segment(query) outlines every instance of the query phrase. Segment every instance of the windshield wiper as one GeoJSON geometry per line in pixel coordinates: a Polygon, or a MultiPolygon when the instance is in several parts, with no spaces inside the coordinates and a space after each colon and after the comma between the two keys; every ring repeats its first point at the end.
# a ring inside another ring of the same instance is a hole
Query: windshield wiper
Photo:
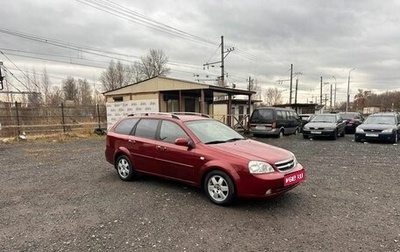
{"type": "Polygon", "coordinates": [[[205,142],[205,144],[214,144],[225,143],[228,141],[220,140],[217,140],[213,141],[205,142]]]}
{"type": "Polygon", "coordinates": [[[225,141],[228,142],[232,142],[240,140],[243,140],[245,138],[233,138],[225,141]]]}

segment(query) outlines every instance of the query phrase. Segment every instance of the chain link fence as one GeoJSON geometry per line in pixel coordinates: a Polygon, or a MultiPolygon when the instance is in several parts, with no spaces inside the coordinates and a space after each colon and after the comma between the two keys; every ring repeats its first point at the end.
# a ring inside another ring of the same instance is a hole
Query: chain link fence
{"type": "Polygon", "coordinates": [[[0,137],[14,137],[22,135],[43,135],[55,133],[80,132],[86,132],[90,131],[99,134],[103,134],[107,128],[106,107],[105,105],[97,105],[81,106],[77,107],[73,106],[65,106],[63,103],[56,107],[46,106],[33,106],[30,104],[16,102],[14,103],[0,103],[0,137]]]}

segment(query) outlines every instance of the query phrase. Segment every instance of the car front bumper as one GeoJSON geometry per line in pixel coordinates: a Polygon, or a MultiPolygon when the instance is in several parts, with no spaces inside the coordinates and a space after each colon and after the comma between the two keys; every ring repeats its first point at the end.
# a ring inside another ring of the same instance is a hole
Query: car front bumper
{"type": "Polygon", "coordinates": [[[363,132],[365,133],[355,133],[355,141],[378,141],[391,142],[395,141],[395,139],[396,135],[392,133],[367,133],[363,132]]]}
{"type": "Polygon", "coordinates": [[[294,188],[305,180],[306,172],[301,164],[297,164],[296,167],[287,173],[277,172],[266,174],[255,175],[245,172],[247,173],[240,174],[240,181],[236,181],[237,196],[240,198],[266,198],[282,194],[294,188]],[[297,178],[298,180],[291,184],[285,186],[285,179],[288,180],[293,174],[293,178],[300,173],[302,174],[302,178],[297,178]]]}
{"type": "Polygon", "coordinates": [[[303,129],[303,134],[304,136],[313,137],[331,137],[335,136],[336,132],[335,130],[315,130],[303,129]]]}

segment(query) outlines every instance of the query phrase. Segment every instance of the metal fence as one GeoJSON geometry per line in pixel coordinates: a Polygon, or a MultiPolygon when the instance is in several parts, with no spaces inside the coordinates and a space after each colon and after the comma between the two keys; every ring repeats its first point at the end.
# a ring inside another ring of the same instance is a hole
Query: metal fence
{"type": "Polygon", "coordinates": [[[14,102],[16,103],[0,103],[0,137],[10,137],[19,136],[23,134],[37,135],[53,133],[65,133],[73,131],[89,131],[97,133],[103,133],[107,126],[106,115],[106,109],[105,105],[73,106],[72,107],[66,106],[63,103],[56,107],[42,106],[31,106],[33,105],[14,102]]]}

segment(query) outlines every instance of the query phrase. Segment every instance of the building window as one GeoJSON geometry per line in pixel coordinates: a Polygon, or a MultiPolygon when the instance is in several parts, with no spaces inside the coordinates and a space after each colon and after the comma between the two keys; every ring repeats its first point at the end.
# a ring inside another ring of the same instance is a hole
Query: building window
{"type": "Polygon", "coordinates": [[[167,112],[178,112],[180,111],[179,106],[179,101],[177,100],[171,100],[171,99],[167,101],[167,112]]]}
{"type": "Polygon", "coordinates": [[[123,97],[121,96],[116,96],[118,97],[113,97],[114,102],[122,102],[123,101],[123,97]]]}

